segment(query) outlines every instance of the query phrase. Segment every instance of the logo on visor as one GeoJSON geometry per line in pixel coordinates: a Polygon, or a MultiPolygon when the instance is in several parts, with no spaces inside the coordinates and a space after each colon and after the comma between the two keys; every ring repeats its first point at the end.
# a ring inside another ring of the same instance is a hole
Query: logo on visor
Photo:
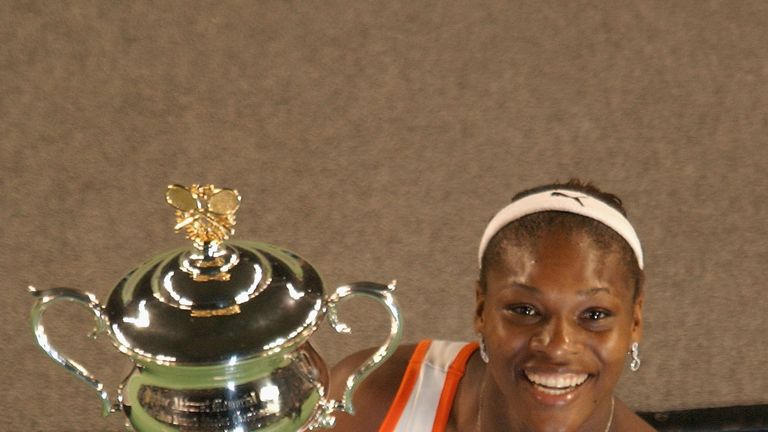
{"type": "Polygon", "coordinates": [[[551,195],[552,197],[556,196],[561,197],[568,198],[572,199],[577,202],[583,207],[584,207],[584,203],[580,200],[583,198],[587,198],[588,197],[584,195],[578,196],[573,196],[560,192],[552,192],[551,195]]]}

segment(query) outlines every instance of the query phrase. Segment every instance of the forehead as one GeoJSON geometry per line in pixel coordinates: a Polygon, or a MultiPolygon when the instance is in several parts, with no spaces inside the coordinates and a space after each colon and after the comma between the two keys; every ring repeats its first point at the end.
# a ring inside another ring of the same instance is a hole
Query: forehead
{"type": "Polygon", "coordinates": [[[489,286],[517,284],[534,287],[540,290],[581,291],[596,288],[605,288],[617,295],[632,295],[631,278],[618,250],[600,245],[583,230],[572,230],[555,227],[543,231],[537,236],[526,241],[507,241],[501,248],[499,257],[487,270],[487,281],[489,286]]]}

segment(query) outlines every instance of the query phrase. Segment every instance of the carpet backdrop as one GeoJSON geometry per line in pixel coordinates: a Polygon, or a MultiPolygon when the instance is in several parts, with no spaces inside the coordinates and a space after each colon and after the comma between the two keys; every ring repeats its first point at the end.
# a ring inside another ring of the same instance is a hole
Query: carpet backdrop
{"type": "MultiPolygon", "coordinates": [[[[101,419],[96,394],[49,360],[35,347],[27,316],[33,300],[26,288],[74,287],[92,292],[103,301],[121,276],[145,259],[186,242],[172,231],[173,216],[163,197],[167,183],[213,183],[238,189],[244,195],[236,237],[274,243],[302,254],[322,272],[329,289],[352,280],[398,281],[408,343],[424,338],[471,339],[476,246],[487,219],[519,189],[579,176],[623,197],[647,252],[646,328],[641,350],[644,367],[623,377],[619,394],[635,409],[652,410],[768,403],[766,265],[768,261],[768,2],[755,1],[600,2],[410,1],[197,1],[133,2],[0,0],[0,272],[2,276],[0,429],[42,431],[119,430],[122,414],[101,419]]],[[[51,308],[46,318],[54,344],[94,372],[113,394],[131,364],[103,338],[88,340],[91,315],[72,305],[51,308]]],[[[342,315],[356,331],[348,337],[321,330],[314,341],[331,365],[352,351],[381,342],[387,322],[381,309],[367,301],[349,301],[342,315]]]]}

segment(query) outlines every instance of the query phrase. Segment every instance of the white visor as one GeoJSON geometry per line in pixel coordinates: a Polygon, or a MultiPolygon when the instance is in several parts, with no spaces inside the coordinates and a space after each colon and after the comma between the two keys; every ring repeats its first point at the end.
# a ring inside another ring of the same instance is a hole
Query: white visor
{"type": "Polygon", "coordinates": [[[617,210],[599,199],[581,192],[565,189],[553,189],[526,196],[513,202],[502,209],[494,216],[487,226],[480,242],[478,257],[478,266],[482,268],[482,258],[491,238],[507,224],[530,214],[547,211],[561,211],[581,215],[599,221],[616,232],[623,237],[633,250],[640,268],[644,268],[642,248],[638,236],[629,221],[617,210]]]}

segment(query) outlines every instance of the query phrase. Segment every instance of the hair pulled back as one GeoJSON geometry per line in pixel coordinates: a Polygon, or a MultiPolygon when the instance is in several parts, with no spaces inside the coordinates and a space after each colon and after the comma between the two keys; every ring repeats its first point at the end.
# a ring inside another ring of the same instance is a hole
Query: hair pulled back
{"type": "MultiPolygon", "coordinates": [[[[486,291],[487,269],[499,264],[509,246],[514,245],[531,246],[540,239],[542,235],[556,228],[565,230],[569,233],[585,233],[602,251],[617,251],[626,270],[633,293],[633,301],[637,298],[643,287],[644,274],[631,247],[622,236],[599,221],[581,215],[560,211],[544,211],[525,216],[509,223],[496,233],[491,239],[483,254],[479,280],[481,290],[486,291]]],[[[539,186],[521,192],[512,197],[512,202],[533,194],[552,189],[565,189],[586,194],[600,200],[614,208],[626,217],[627,213],[620,198],[615,195],[602,191],[589,182],[584,182],[578,179],[572,179],[565,183],[555,183],[539,186]]]]}

